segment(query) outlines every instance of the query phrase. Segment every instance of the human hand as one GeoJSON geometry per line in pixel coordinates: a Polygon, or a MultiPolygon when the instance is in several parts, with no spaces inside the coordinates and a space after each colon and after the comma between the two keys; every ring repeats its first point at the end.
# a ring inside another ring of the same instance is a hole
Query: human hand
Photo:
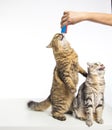
{"type": "Polygon", "coordinates": [[[61,24],[60,22],[62,28],[64,25],[70,25],[78,23],[84,20],[85,20],[86,16],[86,13],[82,12],[66,11],[63,13],[63,15],[61,19],[61,24]]]}

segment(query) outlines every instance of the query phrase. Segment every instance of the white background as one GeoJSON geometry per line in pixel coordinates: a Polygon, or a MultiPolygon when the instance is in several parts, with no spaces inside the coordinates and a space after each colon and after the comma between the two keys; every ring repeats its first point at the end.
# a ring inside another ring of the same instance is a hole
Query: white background
{"type": "MultiPolygon", "coordinates": [[[[111,7],[110,0],[50,0],[0,0],[0,98],[45,98],[49,95],[52,82],[53,71],[55,64],[55,62],[52,51],[51,49],[47,49],[46,47],[50,42],[52,38],[55,33],[60,32],[60,21],[64,10],[84,11],[103,12],[107,13],[111,13],[111,7]]],[[[71,44],[71,45],[79,55],[79,61],[81,66],[85,69],[87,69],[86,62],[94,62],[99,61],[103,63],[106,67],[105,79],[106,81],[105,98],[106,103],[111,103],[112,107],[112,57],[111,59],[112,53],[112,27],[95,23],[90,22],[82,22],[72,26],[68,26],[68,32],[66,35],[66,37],[71,44]]],[[[79,75],[79,82],[78,86],[86,79],[79,75]]]]}

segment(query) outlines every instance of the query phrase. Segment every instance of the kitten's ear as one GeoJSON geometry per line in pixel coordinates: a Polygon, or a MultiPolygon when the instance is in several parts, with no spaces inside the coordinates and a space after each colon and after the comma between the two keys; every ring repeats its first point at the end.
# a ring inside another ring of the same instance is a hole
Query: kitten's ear
{"type": "Polygon", "coordinates": [[[88,62],[87,61],[87,65],[89,66],[92,65],[88,62]]]}
{"type": "Polygon", "coordinates": [[[49,48],[52,48],[52,43],[51,43],[47,46],[45,47],[49,48]]]}

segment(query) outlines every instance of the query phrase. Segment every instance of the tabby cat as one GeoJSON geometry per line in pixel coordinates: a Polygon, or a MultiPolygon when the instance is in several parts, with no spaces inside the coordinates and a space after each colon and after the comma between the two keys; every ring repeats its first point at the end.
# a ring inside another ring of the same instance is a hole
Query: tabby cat
{"type": "Polygon", "coordinates": [[[86,71],[81,68],[78,62],[78,56],[75,51],[71,48],[69,43],[65,38],[63,34],[58,33],[56,34],[55,34],[51,42],[47,47],[53,49],[54,56],[56,61],[56,65],[54,71],[53,77],[52,86],[50,94],[47,99],[41,102],[36,102],[32,101],[28,102],[28,107],[36,111],[42,111],[46,109],[51,105],[52,107],[52,116],[57,119],[62,121],[65,120],[66,120],[66,118],[64,114],[65,113],[69,111],[71,104],[73,100],[74,94],[76,92],[76,88],[78,81],[78,72],[82,74],[83,76],[87,76],[87,75],[86,71]]]}
{"type": "Polygon", "coordinates": [[[93,124],[93,120],[95,119],[97,123],[103,124],[102,114],[104,106],[104,95],[105,81],[104,79],[105,69],[104,65],[100,63],[87,63],[88,65],[88,74],[86,80],[80,87],[77,95],[73,102],[73,107],[74,115],[78,118],[82,120],[86,120],[86,124],[89,126],[91,126],[93,124]]]}

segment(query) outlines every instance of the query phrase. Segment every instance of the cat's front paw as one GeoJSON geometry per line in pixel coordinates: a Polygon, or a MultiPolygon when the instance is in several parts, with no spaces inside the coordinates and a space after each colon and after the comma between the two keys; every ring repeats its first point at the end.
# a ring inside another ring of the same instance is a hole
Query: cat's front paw
{"type": "Polygon", "coordinates": [[[74,88],[72,88],[70,89],[71,93],[75,93],[76,91],[76,89],[74,88]]]}
{"type": "Polygon", "coordinates": [[[97,119],[97,121],[96,119],[97,123],[102,124],[104,123],[103,119],[97,119]]]}
{"type": "Polygon", "coordinates": [[[93,125],[93,124],[92,120],[86,120],[86,125],[90,126],[89,127],[93,125]]]}

